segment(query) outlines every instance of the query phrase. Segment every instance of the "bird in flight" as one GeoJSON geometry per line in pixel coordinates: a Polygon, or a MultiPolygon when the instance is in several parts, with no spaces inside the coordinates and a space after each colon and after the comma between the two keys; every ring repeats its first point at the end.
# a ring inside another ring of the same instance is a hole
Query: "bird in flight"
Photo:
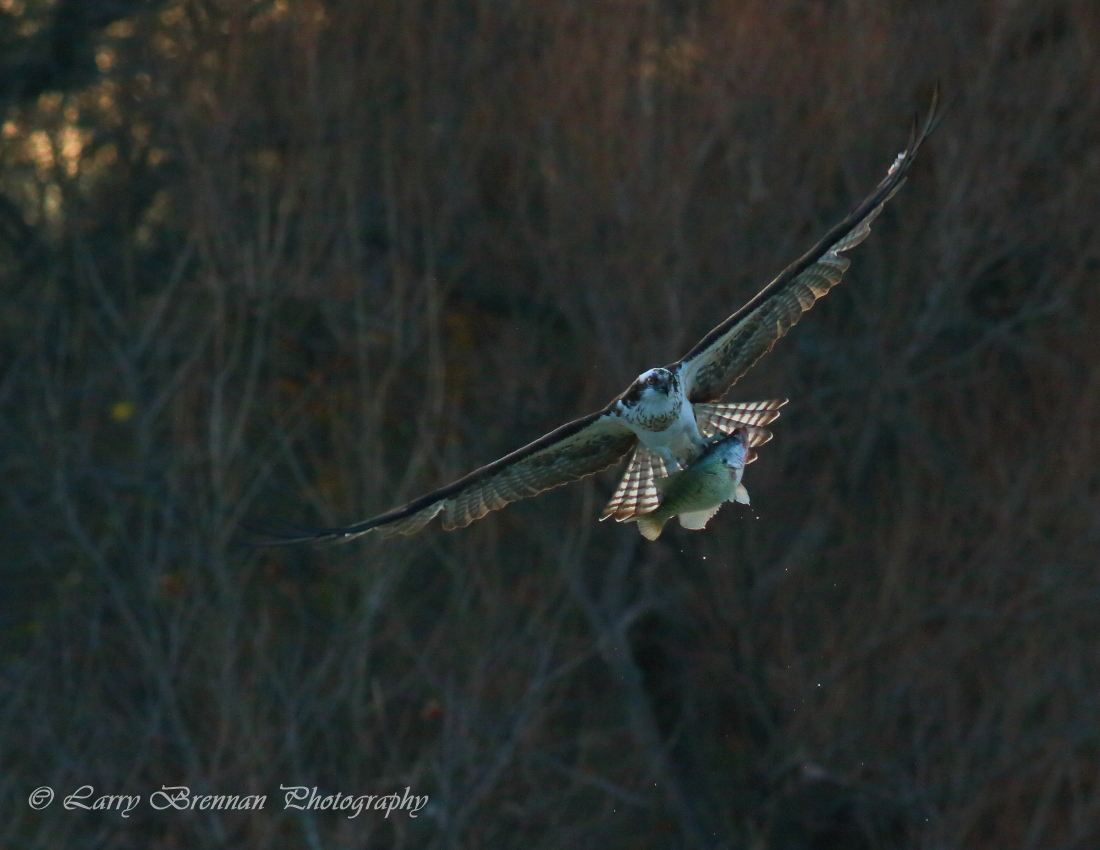
{"type": "Polygon", "coordinates": [[[749,431],[745,428],[737,428],[728,435],[714,439],[687,468],[655,481],[655,486],[660,495],[660,503],[656,509],[632,518],[638,525],[640,533],[648,540],[657,540],[667,520],[678,516],[682,527],[691,530],[701,530],[726,501],[749,504],[749,495],[741,482],[744,467],[748,461],[749,431]]]}
{"type": "Polygon", "coordinates": [[[800,319],[801,315],[838,283],[851,262],[843,254],[864,241],[871,224],[902,184],[918,150],[934,127],[938,92],[919,131],[915,122],[907,145],[872,192],[810,250],[786,268],[747,303],[712,330],[675,364],[646,370],[606,407],[563,425],[531,443],[448,484],[392,510],[348,526],[320,529],[292,526],[270,543],[352,539],[372,532],[382,537],[416,534],[438,516],[445,530],[462,527],[507,504],[599,472],[630,456],[629,466],[599,519],[634,520],[659,508],[661,498],[656,481],[688,468],[709,450],[721,445],[727,454],[735,444],[744,450],[742,467],[756,458],[751,449],[772,437],[764,427],[776,418],[786,399],[749,402],[720,402],[727,390],[800,319]],[[722,438],[740,431],[736,444],[722,438]]]}

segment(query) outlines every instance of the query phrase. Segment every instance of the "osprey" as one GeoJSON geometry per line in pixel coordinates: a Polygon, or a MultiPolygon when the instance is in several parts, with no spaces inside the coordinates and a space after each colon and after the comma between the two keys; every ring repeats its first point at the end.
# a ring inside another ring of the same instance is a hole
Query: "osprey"
{"type": "Polygon", "coordinates": [[[776,418],[786,399],[751,402],[720,402],[727,390],[800,319],[801,315],[840,281],[850,262],[842,255],[865,240],[871,224],[902,184],[919,148],[933,128],[938,91],[919,134],[915,122],[906,148],[895,159],[882,181],[853,211],[747,303],[712,330],[680,360],[668,366],[646,370],[625,391],[600,410],[563,425],[531,443],[447,485],[385,513],[342,528],[311,529],[293,526],[293,533],[279,536],[281,543],[331,539],[347,540],[375,531],[382,537],[415,534],[438,516],[445,530],[464,526],[510,503],[598,472],[630,456],[629,466],[599,519],[630,520],[656,510],[661,501],[655,481],[689,468],[709,446],[743,428],[743,466],[756,458],[749,448],[766,442],[772,436],[764,427],[776,418]]]}

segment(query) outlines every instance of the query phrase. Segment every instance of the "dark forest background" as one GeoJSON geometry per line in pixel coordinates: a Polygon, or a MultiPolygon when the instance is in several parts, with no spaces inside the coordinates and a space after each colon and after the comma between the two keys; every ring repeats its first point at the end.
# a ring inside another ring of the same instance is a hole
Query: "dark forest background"
{"type": "Polygon", "coordinates": [[[632,0],[552,3],[533,0],[3,0],[0,4],[0,553],[0,844],[7,847],[472,848],[1096,848],[1100,842],[1100,6],[1088,0],[632,0]],[[607,402],[643,369],[672,361],[815,241],[883,176],[938,81],[946,103],[943,120],[843,280],[729,396],[792,399],[746,478],[754,507],[727,506],[702,534],[671,527],[657,543],[595,517],[617,481],[611,472],[507,508],[463,530],[390,541],[264,549],[240,545],[242,520],[346,524],[402,502],[607,402]],[[262,812],[75,812],[26,804],[40,784],[66,794],[86,783],[105,795],[187,784],[194,793],[269,794],[262,812]],[[366,795],[405,789],[431,796],[420,817],[284,812],[279,784],[366,795]]]}

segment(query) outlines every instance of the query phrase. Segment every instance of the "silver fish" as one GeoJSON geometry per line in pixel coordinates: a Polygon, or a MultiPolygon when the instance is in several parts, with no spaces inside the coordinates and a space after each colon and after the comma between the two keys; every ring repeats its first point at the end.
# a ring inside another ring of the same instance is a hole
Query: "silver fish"
{"type": "Polygon", "coordinates": [[[667,520],[679,516],[680,524],[686,529],[701,530],[726,501],[749,504],[749,496],[741,481],[748,454],[749,435],[747,429],[739,428],[710,443],[698,459],[684,469],[655,482],[661,501],[654,511],[634,518],[642,535],[650,540],[658,539],[667,520]]]}

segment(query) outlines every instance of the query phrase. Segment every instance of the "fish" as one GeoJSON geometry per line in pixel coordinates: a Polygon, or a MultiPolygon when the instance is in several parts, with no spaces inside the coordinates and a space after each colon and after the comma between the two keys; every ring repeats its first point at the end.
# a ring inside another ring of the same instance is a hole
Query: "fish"
{"type": "Polygon", "coordinates": [[[687,467],[655,482],[661,500],[654,511],[634,517],[640,532],[648,540],[657,540],[666,522],[674,517],[678,517],[682,528],[701,531],[726,501],[749,504],[749,494],[741,482],[744,467],[751,459],[749,452],[749,431],[745,428],[738,428],[727,435],[723,435],[709,444],[698,458],[687,467]]]}

